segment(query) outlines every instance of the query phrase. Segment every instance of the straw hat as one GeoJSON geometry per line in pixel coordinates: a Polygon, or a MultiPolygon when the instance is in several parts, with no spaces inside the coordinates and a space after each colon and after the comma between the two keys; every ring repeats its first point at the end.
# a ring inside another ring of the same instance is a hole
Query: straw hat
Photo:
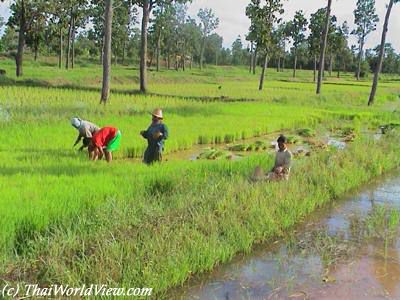
{"type": "Polygon", "coordinates": [[[163,114],[161,109],[158,108],[156,109],[152,112],[152,116],[154,116],[160,119],[163,119],[163,114]]]}

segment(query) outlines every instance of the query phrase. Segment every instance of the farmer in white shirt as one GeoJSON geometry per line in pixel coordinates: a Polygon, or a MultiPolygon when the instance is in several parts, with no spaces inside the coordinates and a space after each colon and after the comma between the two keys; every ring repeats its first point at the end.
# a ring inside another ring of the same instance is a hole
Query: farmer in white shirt
{"type": "Polygon", "coordinates": [[[74,128],[78,130],[79,133],[77,138],[73,146],[75,147],[83,138],[83,146],[79,149],[81,150],[89,145],[90,142],[93,136],[96,132],[100,130],[100,128],[96,125],[88,121],[80,119],[81,118],[75,117],[71,119],[71,124],[74,128]]]}
{"type": "Polygon", "coordinates": [[[280,135],[277,141],[279,150],[277,151],[275,160],[275,164],[272,170],[268,173],[267,178],[272,181],[288,180],[290,172],[292,157],[292,153],[288,150],[287,145],[287,139],[284,135],[280,135]]]}

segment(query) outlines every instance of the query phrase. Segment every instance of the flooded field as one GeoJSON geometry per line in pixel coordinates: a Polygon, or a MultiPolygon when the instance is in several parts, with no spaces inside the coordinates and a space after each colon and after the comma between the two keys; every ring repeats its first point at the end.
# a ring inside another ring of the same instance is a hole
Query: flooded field
{"type": "Polygon", "coordinates": [[[300,299],[400,299],[400,237],[399,233],[400,199],[400,172],[396,173],[374,182],[315,213],[296,228],[291,235],[280,240],[257,246],[250,255],[239,255],[230,263],[217,268],[210,274],[190,280],[182,289],[172,291],[170,296],[174,299],[300,299]]]}

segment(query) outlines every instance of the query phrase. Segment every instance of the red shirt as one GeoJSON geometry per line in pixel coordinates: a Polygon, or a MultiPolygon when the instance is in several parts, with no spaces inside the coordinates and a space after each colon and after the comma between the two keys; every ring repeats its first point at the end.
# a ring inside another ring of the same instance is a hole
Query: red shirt
{"type": "Polygon", "coordinates": [[[107,146],[107,145],[116,135],[118,131],[118,129],[117,128],[109,127],[105,127],[103,128],[102,128],[93,135],[92,140],[95,145],[102,148],[107,146]]]}

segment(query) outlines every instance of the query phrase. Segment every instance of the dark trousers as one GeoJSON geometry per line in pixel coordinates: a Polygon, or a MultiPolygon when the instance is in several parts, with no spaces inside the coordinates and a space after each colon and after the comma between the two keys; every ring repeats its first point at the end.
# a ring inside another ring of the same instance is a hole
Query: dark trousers
{"type": "Polygon", "coordinates": [[[145,150],[143,162],[146,164],[150,164],[149,165],[155,162],[161,162],[162,160],[162,150],[157,147],[147,147],[146,152],[145,150]]]}

